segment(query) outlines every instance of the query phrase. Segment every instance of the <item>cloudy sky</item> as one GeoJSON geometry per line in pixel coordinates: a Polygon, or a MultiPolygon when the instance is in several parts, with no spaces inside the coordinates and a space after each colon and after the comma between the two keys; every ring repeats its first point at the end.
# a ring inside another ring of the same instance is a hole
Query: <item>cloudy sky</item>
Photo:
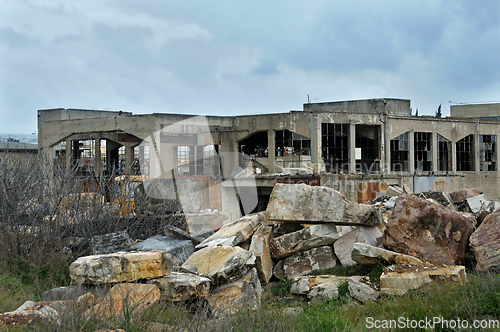
{"type": "Polygon", "coordinates": [[[318,102],[386,97],[411,99],[412,108],[421,114],[434,114],[439,104],[443,104],[443,114],[449,115],[449,101],[462,103],[500,101],[500,0],[403,0],[352,0],[348,1],[318,0],[305,1],[287,0],[246,1],[228,0],[207,1],[197,0],[0,0],[0,133],[32,133],[36,128],[36,110],[50,108],[85,108],[129,111],[136,114],[159,112],[226,115],[283,112],[301,109],[309,94],[311,102],[318,102]]]}

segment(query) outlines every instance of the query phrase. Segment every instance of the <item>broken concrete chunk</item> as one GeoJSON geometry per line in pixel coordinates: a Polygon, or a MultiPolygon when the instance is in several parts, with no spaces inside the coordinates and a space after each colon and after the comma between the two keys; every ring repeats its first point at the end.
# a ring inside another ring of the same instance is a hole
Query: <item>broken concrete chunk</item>
{"type": "Polygon", "coordinates": [[[127,232],[122,230],[121,232],[111,233],[103,235],[97,236],[92,237],[91,242],[91,251],[93,255],[109,254],[125,250],[130,243],[132,242],[127,232]]]}
{"type": "Polygon", "coordinates": [[[196,246],[197,250],[205,247],[224,246],[234,246],[249,239],[252,235],[257,227],[263,223],[259,213],[249,215],[245,216],[236,221],[224,226],[218,231],[196,246]]]}
{"type": "Polygon", "coordinates": [[[394,196],[392,197],[387,201],[383,203],[383,206],[387,209],[391,210],[395,207],[394,206],[397,199],[397,196],[394,196]]]}
{"type": "Polygon", "coordinates": [[[391,266],[386,268],[380,278],[381,294],[388,295],[404,295],[410,290],[419,288],[423,285],[435,281],[448,281],[464,283],[466,280],[465,266],[451,266],[443,267],[421,266],[415,266],[408,268],[409,272],[391,271],[391,269],[399,269],[396,267],[391,266]]]}
{"type": "Polygon", "coordinates": [[[337,222],[342,223],[344,212],[348,201],[342,194],[335,190],[327,187],[313,186],[302,184],[278,184],[274,186],[266,211],[270,220],[304,223],[324,223],[337,222]]]}
{"type": "Polygon", "coordinates": [[[474,213],[478,213],[480,210],[482,205],[486,200],[486,199],[483,194],[475,196],[474,196],[467,199],[467,203],[471,212],[474,213]]]}
{"type": "Polygon", "coordinates": [[[249,309],[254,310],[260,308],[261,294],[261,287],[256,268],[251,270],[241,278],[230,283],[222,285],[213,290],[208,297],[208,301],[210,305],[212,313],[215,317],[224,317],[232,315],[241,309],[245,310],[249,309]]]}
{"type": "Polygon", "coordinates": [[[47,323],[54,323],[59,324],[60,320],[59,313],[53,308],[47,305],[38,304],[32,301],[26,301],[22,306],[11,312],[0,313],[0,326],[17,327],[29,324],[34,320],[41,321],[47,323]]]}
{"type": "Polygon", "coordinates": [[[317,299],[324,299],[337,298],[339,295],[338,290],[338,286],[344,283],[348,282],[349,277],[336,276],[332,275],[320,275],[318,276],[303,276],[294,278],[291,287],[291,293],[298,295],[306,295],[310,300],[317,299]]]}
{"type": "Polygon", "coordinates": [[[481,190],[474,188],[465,188],[467,189],[463,189],[451,192],[449,194],[454,203],[456,204],[468,199],[468,198],[479,195],[483,193],[481,190]]]}
{"type": "Polygon", "coordinates": [[[382,220],[381,212],[376,206],[367,204],[349,203],[346,207],[342,221],[342,224],[355,226],[360,225],[373,226],[377,226],[381,224],[382,220]]]}
{"type": "Polygon", "coordinates": [[[194,252],[194,247],[192,241],[188,240],[180,240],[166,236],[157,235],[140,242],[136,243],[131,246],[129,250],[140,251],[158,251],[167,252],[171,255],[174,265],[178,266],[183,264],[194,252]]]}
{"type": "Polygon", "coordinates": [[[207,297],[210,289],[210,279],[200,276],[188,273],[171,272],[173,273],[162,278],[150,280],[148,283],[155,284],[160,289],[161,295],[161,300],[166,301],[184,301],[198,297],[207,297]]]}
{"type": "Polygon", "coordinates": [[[380,295],[380,291],[374,288],[374,285],[370,281],[370,277],[358,276],[349,277],[348,284],[349,293],[351,297],[363,303],[370,301],[375,301],[380,295]]]}
{"type": "Polygon", "coordinates": [[[382,234],[377,228],[373,227],[361,226],[344,235],[336,241],[334,243],[334,250],[336,255],[340,261],[343,266],[349,266],[356,265],[356,262],[352,260],[351,255],[352,250],[355,243],[363,243],[368,244],[372,246],[377,246],[377,238],[381,238],[382,234]]]}
{"type": "Polygon", "coordinates": [[[352,249],[351,257],[353,261],[363,265],[374,266],[377,264],[378,260],[381,260],[396,264],[416,264],[414,265],[422,264],[422,261],[415,257],[403,254],[398,253],[388,250],[376,247],[363,243],[354,243],[352,249]]]}
{"type": "Polygon", "coordinates": [[[179,228],[169,225],[167,225],[164,230],[164,235],[181,240],[189,240],[193,242],[193,245],[197,245],[203,241],[214,233],[213,230],[206,230],[202,233],[198,234],[191,234],[179,228]]]}
{"type": "Polygon", "coordinates": [[[267,284],[272,276],[273,269],[274,263],[271,257],[269,246],[270,237],[272,232],[272,227],[261,225],[255,232],[252,238],[249,251],[256,257],[256,267],[258,274],[259,278],[263,284],[267,284]]]}
{"type": "Polygon", "coordinates": [[[158,303],[160,299],[160,289],[155,285],[151,284],[129,283],[121,283],[114,286],[102,300],[96,305],[86,310],[85,315],[90,316],[101,315],[105,317],[111,317],[117,315],[124,315],[126,311],[131,312],[141,312],[148,308],[155,303],[158,303]]]}
{"type": "Polygon", "coordinates": [[[219,285],[239,278],[244,275],[255,266],[255,257],[249,252],[239,247],[206,247],[194,253],[181,267],[183,272],[198,274],[211,279],[213,285],[219,285]]]}
{"type": "Polygon", "coordinates": [[[486,217],[486,216],[490,214],[497,209],[500,208],[500,203],[493,201],[489,200],[484,202],[483,203],[480,210],[479,211],[476,215],[477,225],[480,225],[486,217]]]}
{"type": "Polygon", "coordinates": [[[419,198],[420,197],[427,199],[432,199],[436,201],[438,203],[446,207],[456,210],[456,206],[454,204],[453,200],[447,191],[427,191],[427,192],[423,192],[419,194],[419,198]]]}
{"type": "Polygon", "coordinates": [[[391,185],[392,186],[388,186],[388,188],[385,194],[385,195],[390,196],[398,196],[403,193],[403,189],[397,186],[391,185]]]}
{"type": "Polygon", "coordinates": [[[270,248],[272,259],[282,259],[298,252],[325,245],[331,244],[340,237],[340,235],[336,226],[332,224],[322,224],[318,225],[314,225],[295,232],[276,237],[270,240],[270,248]]]}
{"type": "Polygon", "coordinates": [[[295,232],[300,230],[304,228],[305,227],[300,224],[296,223],[278,222],[271,227],[273,227],[273,231],[274,237],[278,237],[287,234],[295,232]]]}
{"type": "Polygon", "coordinates": [[[142,279],[158,278],[171,273],[173,264],[172,259],[168,253],[157,251],[150,251],[146,252],[141,252],[119,253],[104,255],[97,255],[81,257],[70,265],[70,276],[74,284],[103,284],[121,282],[130,282],[142,279]]]}
{"type": "Polygon", "coordinates": [[[464,260],[469,237],[475,226],[476,222],[473,216],[446,208],[439,204],[421,198],[406,194],[401,194],[398,199],[387,224],[382,239],[383,246],[400,253],[408,254],[439,263],[450,265],[461,264],[464,260]]]}
{"type": "Polygon", "coordinates": [[[475,254],[477,263],[476,270],[481,271],[496,270],[500,270],[500,238],[499,234],[500,224],[500,210],[497,210],[487,216],[481,224],[470,237],[470,245],[475,254]]]}
{"type": "Polygon", "coordinates": [[[284,259],[282,264],[276,265],[276,266],[273,272],[276,277],[281,279],[285,279],[303,275],[307,275],[315,271],[336,267],[336,257],[331,246],[323,246],[321,247],[315,248],[297,253],[284,259]]]}

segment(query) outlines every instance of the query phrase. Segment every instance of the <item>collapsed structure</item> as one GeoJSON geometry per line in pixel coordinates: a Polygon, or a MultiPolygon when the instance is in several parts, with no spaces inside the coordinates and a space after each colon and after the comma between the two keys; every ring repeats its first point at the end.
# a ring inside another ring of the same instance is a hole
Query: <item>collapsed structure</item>
{"type": "MultiPolygon", "coordinates": [[[[213,148],[187,136],[173,143],[169,154],[175,176],[196,176],[200,181],[208,177],[228,178],[231,172],[220,172],[238,166],[251,165],[255,174],[259,203],[255,211],[264,210],[274,183],[304,183],[331,187],[343,193],[351,201],[364,202],[375,198],[378,192],[385,192],[388,186],[396,185],[416,193],[429,190],[455,190],[468,187],[482,188],[487,198],[500,201],[498,168],[499,156],[496,150],[497,133],[500,128],[500,122],[491,114],[491,107],[500,114],[497,103],[490,107],[484,118],[466,118],[463,104],[455,111],[453,105],[451,114],[461,117],[438,118],[427,116],[415,116],[411,114],[410,99],[377,99],[303,104],[303,110],[285,113],[231,116],[207,116],[213,148]],[[213,158],[224,153],[234,153],[224,158],[213,158]]],[[[135,173],[134,162],[153,154],[153,145],[148,152],[140,144],[144,139],[170,125],[193,117],[193,115],[160,113],[137,115],[127,112],[68,109],[38,110],[39,145],[42,153],[55,165],[100,176],[113,169],[122,168],[129,173],[135,173]]],[[[151,165],[148,173],[160,172],[151,165]]],[[[219,199],[220,206],[231,204],[219,199]]],[[[244,187],[244,179],[239,178],[240,184],[244,187]]]]}

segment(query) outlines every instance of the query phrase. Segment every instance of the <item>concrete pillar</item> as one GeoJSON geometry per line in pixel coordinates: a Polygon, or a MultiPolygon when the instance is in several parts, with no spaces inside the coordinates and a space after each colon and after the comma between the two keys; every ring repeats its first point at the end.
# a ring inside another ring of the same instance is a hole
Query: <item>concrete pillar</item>
{"type": "Polygon", "coordinates": [[[390,138],[391,138],[389,134],[389,120],[387,117],[386,122],[381,130],[382,131],[382,135],[381,144],[382,142],[381,150],[381,154],[380,159],[383,164],[382,171],[387,174],[391,172],[391,166],[390,168],[391,163],[390,138]]]}
{"type": "Polygon", "coordinates": [[[415,131],[411,129],[409,132],[409,170],[412,175],[415,171],[415,131]]]}
{"type": "Polygon", "coordinates": [[[94,169],[95,177],[98,178],[100,177],[101,171],[101,149],[100,138],[96,138],[98,139],[95,139],[95,154],[94,161],[95,165],[94,169]]]}
{"type": "Polygon", "coordinates": [[[72,161],[73,163],[72,156],[72,141],[68,139],[67,141],[66,139],[66,170],[68,174],[71,171],[72,167],[72,161]]]}
{"type": "Polygon", "coordinates": [[[431,141],[432,147],[431,145],[432,153],[432,171],[436,172],[437,171],[439,170],[438,165],[438,152],[437,137],[437,133],[434,127],[432,134],[432,138],[431,136],[432,142],[431,141]]]}
{"type": "Polygon", "coordinates": [[[349,130],[349,170],[350,174],[355,172],[356,162],[355,141],[356,143],[356,124],[354,123],[350,123],[349,130]]]}
{"type": "Polygon", "coordinates": [[[457,159],[456,142],[454,141],[452,141],[451,146],[452,147],[451,150],[451,170],[452,174],[456,174],[457,170],[457,159]]]}
{"type": "Polygon", "coordinates": [[[125,166],[126,174],[128,175],[132,174],[132,167],[134,160],[134,149],[132,144],[130,143],[126,143],[124,144],[125,148],[125,166]]]}
{"type": "Polygon", "coordinates": [[[480,171],[480,147],[479,134],[476,130],[476,134],[474,136],[474,148],[475,160],[474,165],[475,163],[474,169],[476,172],[480,171]]]}
{"type": "Polygon", "coordinates": [[[274,130],[268,130],[268,168],[270,173],[275,173],[275,137],[276,135],[274,130]]]}

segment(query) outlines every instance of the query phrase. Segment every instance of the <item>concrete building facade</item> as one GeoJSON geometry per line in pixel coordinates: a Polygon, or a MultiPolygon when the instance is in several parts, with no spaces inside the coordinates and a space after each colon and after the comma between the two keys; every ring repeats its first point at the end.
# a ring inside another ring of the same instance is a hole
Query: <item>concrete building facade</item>
{"type": "MultiPolygon", "coordinates": [[[[497,143],[497,134],[500,130],[500,121],[492,119],[439,118],[411,115],[410,100],[385,98],[364,100],[303,104],[303,110],[284,113],[235,116],[206,116],[214,147],[210,149],[188,139],[175,142],[169,153],[176,175],[187,175],[229,177],[216,169],[232,169],[236,165],[243,166],[251,164],[255,172],[261,209],[265,204],[275,182],[292,182],[320,183],[342,191],[350,200],[363,202],[385,191],[388,185],[406,186],[415,192],[430,190],[455,190],[466,187],[481,188],[489,199],[500,200],[497,143]],[[221,165],[207,161],[207,154],[232,152],[231,156],[220,160],[221,165]],[[198,165],[195,160],[206,160],[198,165]]],[[[127,112],[64,109],[38,110],[39,151],[54,164],[63,165],[67,168],[79,167],[96,176],[104,174],[112,168],[122,167],[127,172],[133,172],[134,160],[143,158],[146,152],[141,146],[141,142],[163,128],[194,116],[181,114],[160,114],[135,115],[127,112]],[[63,149],[56,155],[54,148],[62,143],[63,149]]]]}

